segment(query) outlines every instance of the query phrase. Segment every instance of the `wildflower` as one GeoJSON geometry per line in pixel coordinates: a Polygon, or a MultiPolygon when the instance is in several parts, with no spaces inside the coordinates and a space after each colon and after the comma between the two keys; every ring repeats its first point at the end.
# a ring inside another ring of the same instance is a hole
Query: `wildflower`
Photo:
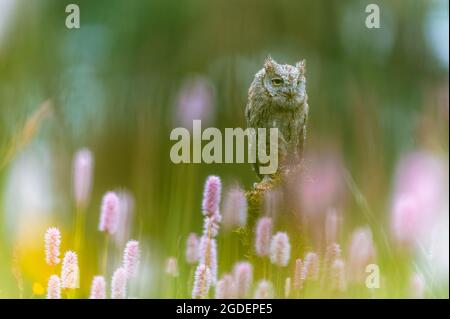
{"type": "Polygon", "coordinates": [[[62,265],[61,276],[61,287],[64,288],[73,289],[78,288],[78,280],[79,272],[77,254],[72,251],[67,251],[64,256],[62,265]]]}
{"type": "Polygon", "coordinates": [[[114,235],[114,239],[118,247],[119,246],[124,246],[130,235],[134,212],[134,197],[129,191],[125,190],[118,191],[119,205],[120,209],[119,210],[117,226],[117,230],[114,235]]]}
{"type": "Polygon", "coordinates": [[[327,213],[325,219],[325,240],[327,245],[331,244],[337,241],[338,227],[338,217],[337,213],[335,209],[330,209],[327,213]]]}
{"type": "Polygon", "coordinates": [[[112,277],[111,284],[111,298],[114,299],[125,299],[126,297],[127,274],[126,270],[123,267],[119,267],[114,273],[112,277]]]}
{"type": "Polygon", "coordinates": [[[312,280],[316,280],[318,279],[319,269],[318,270],[319,264],[318,257],[317,253],[313,252],[308,252],[310,253],[307,253],[304,259],[304,273],[305,271],[304,278],[307,279],[312,280]]]}
{"type": "Polygon", "coordinates": [[[218,281],[216,289],[216,294],[215,298],[218,299],[232,299],[236,298],[236,286],[232,275],[228,274],[226,274],[218,281]]]}
{"type": "Polygon", "coordinates": [[[167,259],[165,273],[173,277],[177,277],[179,275],[178,271],[178,267],[177,260],[175,257],[170,257],[167,259]]]}
{"type": "Polygon", "coordinates": [[[224,201],[223,210],[223,221],[225,228],[230,229],[239,227],[243,227],[246,225],[247,217],[247,203],[245,195],[243,191],[240,187],[234,187],[228,191],[224,201]]]}
{"type": "Polygon", "coordinates": [[[91,152],[87,149],[81,149],[75,154],[73,166],[73,172],[74,194],[75,200],[78,207],[85,207],[89,199],[91,191],[92,181],[93,161],[93,157],[91,152]]]}
{"type": "Polygon", "coordinates": [[[140,258],[140,253],[139,242],[134,240],[131,240],[127,242],[124,252],[123,259],[123,266],[126,272],[128,277],[135,277],[137,274],[139,266],[140,258]]]}
{"type": "Polygon", "coordinates": [[[329,272],[334,261],[341,257],[341,250],[340,245],[336,243],[333,243],[329,245],[328,246],[325,253],[324,262],[324,266],[326,275],[329,275],[328,271],[329,272]]]}
{"type": "Polygon", "coordinates": [[[253,279],[253,269],[252,265],[248,262],[239,262],[234,265],[233,273],[234,281],[236,285],[236,290],[237,298],[244,298],[248,295],[253,279]]]}
{"type": "Polygon", "coordinates": [[[59,264],[60,260],[59,255],[60,257],[60,253],[61,235],[59,229],[55,228],[56,227],[51,227],[46,231],[45,236],[45,247],[46,263],[51,266],[55,266],[55,265],[59,264]]]}
{"type": "Polygon", "coordinates": [[[270,281],[266,280],[262,280],[258,282],[256,290],[254,295],[254,299],[270,299],[274,298],[274,290],[273,285],[270,281]]]}
{"type": "Polygon", "coordinates": [[[270,246],[270,258],[272,263],[281,266],[285,266],[288,264],[290,257],[290,245],[288,235],[284,232],[277,232],[273,237],[270,246]]]}
{"type": "Polygon", "coordinates": [[[418,273],[413,273],[410,279],[410,287],[411,297],[414,299],[423,299],[425,295],[425,283],[424,279],[422,275],[418,273]]]}
{"type": "Polygon", "coordinates": [[[305,271],[303,265],[303,263],[301,259],[296,259],[295,263],[294,276],[294,289],[297,290],[301,290],[303,287],[303,283],[305,279],[305,271]]]}
{"type": "Polygon", "coordinates": [[[350,243],[349,252],[348,262],[349,272],[351,279],[355,281],[362,281],[365,277],[365,270],[366,266],[374,261],[375,257],[375,250],[372,238],[372,234],[370,229],[368,227],[364,227],[355,230],[352,235],[350,243]]]}
{"type": "Polygon", "coordinates": [[[115,192],[109,192],[104,195],[102,203],[100,222],[99,226],[99,230],[107,232],[110,234],[114,234],[118,227],[118,222],[120,210],[120,203],[119,198],[115,192]]]}
{"type": "Polygon", "coordinates": [[[47,299],[61,299],[61,285],[60,278],[56,275],[52,275],[49,280],[48,282],[47,295],[47,299]]]}
{"type": "Polygon", "coordinates": [[[256,228],[255,247],[256,252],[259,257],[268,256],[270,252],[270,242],[272,235],[272,219],[268,217],[263,217],[258,220],[256,228]]]}
{"type": "Polygon", "coordinates": [[[193,120],[202,120],[202,122],[206,123],[210,121],[213,115],[214,109],[214,101],[215,95],[213,86],[209,79],[202,76],[194,76],[196,77],[186,79],[181,87],[177,97],[176,106],[177,110],[176,114],[176,122],[180,124],[184,127],[188,127],[193,124],[193,120]]]}
{"type": "Polygon", "coordinates": [[[105,280],[103,276],[95,276],[92,281],[90,295],[90,299],[106,299],[106,284],[105,280]]]}
{"type": "Polygon", "coordinates": [[[190,233],[187,240],[186,245],[186,260],[188,264],[195,264],[199,259],[199,241],[197,235],[194,233],[190,233]]]}
{"type": "Polygon", "coordinates": [[[345,291],[346,287],[345,274],[345,264],[343,260],[341,259],[335,259],[330,268],[330,272],[331,288],[334,290],[342,292],[345,291]]]}
{"type": "Polygon", "coordinates": [[[195,299],[205,299],[208,295],[209,290],[211,283],[211,273],[208,267],[204,264],[199,264],[197,268],[195,273],[194,284],[192,292],[192,298],[195,299]]]}
{"type": "Polygon", "coordinates": [[[211,284],[215,284],[217,280],[217,251],[216,240],[208,237],[204,235],[201,237],[200,244],[200,264],[205,264],[209,268],[211,279],[211,284]]]}
{"type": "Polygon", "coordinates": [[[209,176],[205,184],[203,198],[202,207],[204,215],[210,217],[216,214],[218,214],[219,210],[219,206],[221,190],[221,181],[219,177],[215,176],[209,176]]]}

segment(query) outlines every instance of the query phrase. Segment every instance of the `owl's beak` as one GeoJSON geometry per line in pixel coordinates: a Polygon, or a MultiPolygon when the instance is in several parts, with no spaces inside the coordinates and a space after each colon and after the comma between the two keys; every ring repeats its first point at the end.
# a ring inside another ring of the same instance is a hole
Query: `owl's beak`
{"type": "Polygon", "coordinates": [[[296,94],[294,89],[290,89],[287,93],[287,95],[289,98],[293,98],[295,95],[296,94]]]}

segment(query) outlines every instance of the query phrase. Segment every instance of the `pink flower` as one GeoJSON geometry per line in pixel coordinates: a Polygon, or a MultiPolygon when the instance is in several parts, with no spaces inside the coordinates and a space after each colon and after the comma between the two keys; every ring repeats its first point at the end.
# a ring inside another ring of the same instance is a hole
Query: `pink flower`
{"type": "Polygon", "coordinates": [[[90,295],[90,299],[106,299],[106,284],[105,280],[103,276],[95,276],[92,282],[90,295]]]}
{"type": "Polygon", "coordinates": [[[272,263],[279,266],[287,266],[290,258],[290,251],[291,249],[288,235],[284,232],[277,232],[273,237],[271,241],[270,248],[270,258],[272,263]]]}
{"type": "Polygon", "coordinates": [[[272,219],[268,217],[261,217],[257,223],[256,229],[255,244],[255,248],[257,255],[262,257],[264,256],[268,256],[270,252],[270,243],[272,235],[272,219]]]}
{"type": "Polygon", "coordinates": [[[202,122],[206,123],[210,121],[212,117],[214,109],[214,88],[208,79],[200,76],[197,76],[192,78],[185,80],[178,94],[177,103],[176,122],[185,127],[191,127],[194,120],[202,120],[202,122]]]}
{"type": "Polygon", "coordinates": [[[127,274],[126,270],[123,267],[119,267],[114,273],[112,277],[111,284],[111,298],[114,299],[125,299],[126,297],[127,274]]]}
{"type": "Polygon", "coordinates": [[[221,216],[218,214],[216,214],[210,217],[206,216],[204,219],[204,226],[203,233],[204,235],[212,238],[217,236],[219,229],[219,224],[221,220],[221,216]]]}
{"type": "Polygon", "coordinates": [[[336,259],[332,264],[330,270],[331,289],[342,292],[345,291],[346,287],[345,274],[345,265],[342,259],[336,259]]]}
{"type": "Polygon", "coordinates": [[[217,248],[215,239],[207,237],[205,235],[201,237],[200,244],[200,264],[205,264],[208,268],[210,272],[211,280],[211,284],[215,284],[217,280],[217,248]]]}
{"type": "Polygon", "coordinates": [[[81,149],[75,154],[73,166],[73,171],[74,193],[76,203],[78,207],[84,208],[88,202],[91,191],[92,183],[93,161],[93,157],[91,152],[87,149],[81,149]]]}
{"type": "Polygon", "coordinates": [[[236,298],[236,286],[232,275],[228,274],[226,274],[218,281],[216,289],[216,294],[215,298],[218,299],[232,299],[236,298]]]}
{"type": "Polygon", "coordinates": [[[51,266],[55,266],[55,265],[59,264],[60,260],[59,255],[60,257],[60,253],[61,235],[59,229],[55,228],[56,227],[51,227],[46,231],[45,238],[45,247],[46,263],[51,266]]]}
{"type": "Polygon", "coordinates": [[[358,281],[364,280],[366,274],[365,272],[366,266],[374,262],[376,253],[375,254],[375,249],[370,228],[366,227],[355,229],[352,235],[350,243],[348,260],[349,272],[351,279],[358,281]]]}
{"type": "Polygon", "coordinates": [[[300,192],[297,203],[301,212],[311,215],[323,214],[329,209],[333,207],[338,207],[342,205],[344,198],[345,183],[344,174],[345,170],[340,155],[332,150],[326,150],[321,152],[307,156],[306,162],[308,167],[307,174],[301,174],[299,181],[298,188],[300,192]]]}
{"type": "Polygon", "coordinates": [[[134,240],[130,240],[126,245],[124,252],[123,259],[123,266],[126,272],[128,277],[135,277],[137,274],[139,266],[140,258],[140,253],[139,242],[134,240]]]}
{"type": "Polygon", "coordinates": [[[332,266],[335,260],[339,259],[341,256],[341,250],[340,245],[336,243],[331,243],[333,244],[328,245],[327,249],[326,249],[324,261],[325,274],[328,276],[332,266]]]}
{"type": "Polygon", "coordinates": [[[294,289],[296,290],[300,290],[303,288],[303,284],[305,279],[305,273],[306,275],[304,268],[303,263],[301,259],[296,259],[295,263],[294,274],[294,289]]]}
{"type": "Polygon", "coordinates": [[[199,240],[196,234],[194,233],[190,233],[187,240],[186,245],[186,260],[188,264],[195,264],[199,259],[199,240]]]}
{"type": "Polygon", "coordinates": [[[177,277],[179,274],[178,270],[178,266],[177,259],[174,257],[169,257],[166,262],[166,268],[165,270],[166,274],[167,274],[173,277],[177,277]]]}
{"type": "Polygon", "coordinates": [[[327,211],[325,218],[325,240],[327,245],[334,243],[338,240],[339,220],[337,212],[335,209],[331,209],[327,211]]]}
{"type": "Polygon", "coordinates": [[[118,216],[118,220],[117,224],[118,224],[117,230],[114,235],[114,239],[118,247],[119,246],[123,246],[130,237],[130,233],[134,215],[134,198],[130,191],[122,190],[117,193],[119,199],[120,207],[118,216]]]}
{"type": "Polygon", "coordinates": [[[239,227],[243,227],[246,225],[247,217],[247,202],[244,191],[239,187],[235,187],[230,189],[227,193],[224,201],[223,210],[223,221],[225,228],[230,229],[239,227]]]}
{"type": "Polygon", "coordinates": [[[244,298],[248,295],[253,279],[253,269],[252,265],[248,262],[239,262],[234,265],[233,274],[234,280],[236,287],[237,298],[244,298]]]}
{"type": "Polygon", "coordinates": [[[308,252],[310,253],[307,253],[304,259],[304,278],[310,280],[316,280],[318,279],[319,271],[319,261],[317,253],[313,252],[308,252]]]}
{"type": "Polygon", "coordinates": [[[64,256],[62,265],[61,276],[61,287],[64,288],[73,289],[78,288],[79,272],[77,254],[72,251],[67,251],[64,256]]]}
{"type": "Polygon", "coordinates": [[[254,299],[270,299],[274,298],[274,289],[273,285],[270,281],[266,280],[262,280],[258,282],[254,297],[254,299]]]}
{"type": "Polygon", "coordinates": [[[194,284],[192,292],[192,298],[195,299],[205,299],[208,295],[209,290],[211,283],[211,274],[209,269],[206,265],[202,264],[199,264],[197,268],[195,273],[194,284]]]}
{"type": "Polygon", "coordinates": [[[204,189],[203,200],[202,207],[204,215],[210,217],[214,215],[219,213],[219,205],[221,193],[221,181],[219,177],[215,176],[209,176],[206,181],[204,189]]]}
{"type": "Polygon", "coordinates": [[[47,293],[47,299],[61,299],[61,285],[59,277],[56,275],[52,275],[49,280],[48,282],[47,293]]]}
{"type": "Polygon", "coordinates": [[[120,209],[120,202],[118,197],[116,193],[112,192],[109,192],[104,195],[102,203],[100,222],[99,226],[99,230],[107,232],[110,234],[114,234],[118,228],[118,224],[120,209]]]}
{"type": "Polygon", "coordinates": [[[439,157],[427,152],[419,151],[407,154],[401,158],[397,167],[392,205],[391,224],[391,228],[395,239],[401,244],[409,246],[422,242],[428,237],[430,231],[437,222],[439,212],[443,211],[448,200],[446,196],[448,181],[445,180],[448,173],[443,162],[439,157]]]}
{"type": "Polygon", "coordinates": [[[422,275],[418,273],[413,273],[410,279],[410,287],[411,297],[414,299],[423,299],[425,295],[425,288],[426,288],[424,279],[422,275]]]}

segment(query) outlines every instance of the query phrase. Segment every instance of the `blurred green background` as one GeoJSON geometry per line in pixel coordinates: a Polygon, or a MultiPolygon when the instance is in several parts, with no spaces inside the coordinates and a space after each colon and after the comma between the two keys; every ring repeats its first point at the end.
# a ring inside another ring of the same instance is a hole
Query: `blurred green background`
{"type": "MultiPolygon", "coordinates": [[[[135,199],[135,214],[132,236],[143,242],[146,284],[133,292],[142,297],[168,297],[170,289],[159,275],[166,257],[173,255],[183,259],[185,237],[191,231],[200,232],[202,221],[200,206],[204,180],[209,173],[221,176],[226,187],[238,182],[248,189],[257,179],[249,164],[171,164],[169,156],[171,130],[197,117],[203,118],[203,127],[245,127],[244,112],[250,82],[269,54],[278,62],[292,64],[305,57],[307,63],[307,86],[310,114],[307,148],[311,150],[331,149],[338,154],[377,223],[387,221],[393,172],[399,156],[409,150],[424,148],[448,157],[448,1],[344,1],[290,0],[210,1],[206,0],[60,1],[54,0],[28,1],[0,0],[0,297],[19,297],[21,277],[24,297],[32,297],[32,283],[45,284],[49,273],[43,261],[42,236],[48,225],[59,225],[63,234],[63,246],[70,246],[74,209],[71,178],[73,153],[82,146],[91,149],[95,158],[93,191],[88,209],[86,238],[89,248],[82,254],[81,263],[87,265],[81,272],[85,291],[97,268],[96,257],[101,248],[102,234],[96,231],[102,194],[111,189],[128,189],[135,199]],[[367,29],[365,8],[368,3],[377,3],[381,10],[381,29],[367,29]],[[67,29],[65,8],[68,3],[78,3],[81,13],[81,29],[67,29]],[[199,109],[191,114],[183,102],[197,99],[201,99],[199,109]]],[[[345,204],[347,226],[367,224],[367,216],[361,213],[361,201],[352,190],[345,204]]],[[[220,267],[229,268],[235,260],[223,259],[220,267]]]]}

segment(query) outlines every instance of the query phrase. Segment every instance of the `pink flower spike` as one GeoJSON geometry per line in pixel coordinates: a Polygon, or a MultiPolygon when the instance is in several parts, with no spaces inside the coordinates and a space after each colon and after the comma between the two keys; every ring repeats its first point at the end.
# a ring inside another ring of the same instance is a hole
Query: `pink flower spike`
{"type": "Polygon", "coordinates": [[[423,299],[425,295],[425,283],[424,279],[422,275],[418,273],[413,273],[410,279],[410,285],[411,297],[414,299],[423,299]]]}
{"type": "Polygon", "coordinates": [[[111,298],[114,299],[125,299],[126,297],[127,274],[124,268],[120,266],[114,273],[112,277],[111,284],[111,298]]]}
{"type": "Polygon", "coordinates": [[[317,253],[313,252],[308,252],[310,253],[307,253],[304,259],[304,278],[310,280],[317,280],[318,278],[319,271],[318,266],[319,268],[319,262],[317,253]]]}
{"type": "Polygon", "coordinates": [[[166,267],[165,272],[170,276],[174,277],[178,277],[179,276],[178,265],[177,259],[174,257],[169,257],[166,262],[166,267]]]}
{"type": "Polygon", "coordinates": [[[330,269],[330,273],[331,285],[332,289],[338,291],[342,292],[345,291],[346,287],[345,272],[345,265],[342,259],[336,259],[332,264],[330,269]]]}
{"type": "Polygon", "coordinates": [[[203,214],[210,217],[214,215],[219,213],[219,205],[221,193],[221,181],[219,177],[215,176],[209,176],[206,181],[204,189],[202,208],[203,210],[203,214]]]}
{"type": "Polygon", "coordinates": [[[236,288],[237,298],[244,298],[248,295],[253,279],[253,269],[252,265],[248,262],[239,262],[235,264],[233,271],[234,281],[236,284],[236,288]]]}
{"type": "Polygon", "coordinates": [[[234,228],[243,227],[246,225],[247,219],[247,202],[244,191],[239,187],[234,187],[229,190],[226,194],[223,206],[223,222],[226,229],[230,230],[234,228]]]}
{"type": "Polygon", "coordinates": [[[305,273],[303,263],[301,259],[296,259],[295,263],[294,276],[294,289],[297,290],[301,290],[303,287],[303,283],[305,279],[305,273]]]}
{"type": "Polygon", "coordinates": [[[77,254],[72,251],[67,251],[64,256],[62,265],[61,278],[61,288],[74,289],[79,287],[79,272],[77,254]]]}
{"type": "Polygon", "coordinates": [[[136,277],[138,271],[140,259],[140,253],[139,242],[134,240],[131,240],[127,242],[124,252],[123,259],[123,265],[126,272],[129,278],[136,277]]]}
{"type": "Polygon", "coordinates": [[[290,258],[290,251],[291,249],[288,236],[285,232],[277,232],[273,237],[270,246],[270,258],[272,263],[279,266],[287,266],[290,258]]]}
{"type": "Polygon", "coordinates": [[[255,246],[256,254],[261,257],[270,255],[270,243],[272,235],[272,219],[268,217],[263,217],[257,222],[256,231],[255,242],[255,246]]]}
{"type": "Polygon", "coordinates": [[[226,274],[217,282],[216,294],[215,298],[218,299],[232,299],[236,298],[236,286],[232,275],[228,274],[226,274]]]}
{"type": "Polygon", "coordinates": [[[106,284],[105,280],[103,276],[95,276],[92,282],[90,295],[90,299],[106,299],[106,284]]]}
{"type": "Polygon", "coordinates": [[[217,247],[216,240],[208,237],[204,235],[201,237],[200,244],[200,264],[205,264],[209,268],[211,279],[211,284],[215,284],[217,280],[217,247]]]}
{"type": "Polygon", "coordinates": [[[109,192],[104,195],[102,203],[100,220],[99,229],[101,231],[107,232],[110,234],[114,234],[118,228],[118,224],[120,209],[120,203],[119,198],[115,192],[109,192]]]}
{"type": "Polygon", "coordinates": [[[199,240],[196,234],[194,233],[190,233],[187,240],[186,245],[186,260],[188,264],[195,264],[199,259],[199,240]]]}
{"type": "Polygon", "coordinates": [[[88,203],[91,191],[92,183],[93,159],[92,153],[87,149],[81,149],[75,154],[73,166],[73,172],[74,194],[75,200],[78,207],[84,208],[88,203]]]}
{"type": "Polygon", "coordinates": [[[192,298],[195,299],[203,299],[207,298],[209,290],[211,283],[211,273],[209,269],[206,265],[202,264],[199,264],[197,268],[195,273],[194,284],[192,292],[192,298]]]}
{"type": "Polygon", "coordinates": [[[61,283],[59,277],[56,275],[52,275],[49,280],[48,282],[47,295],[47,299],[61,299],[61,283]]]}
{"type": "Polygon", "coordinates": [[[54,227],[51,227],[46,231],[45,236],[45,247],[46,263],[51,266],[54,266],[60,263],[60,253],[61,235],[59,229],[54,227]]]}
{"type": "Polygon", "coordinates": [[[270,281],[266,280],[262,280],[258,282],[254,297],[254,299],[270,299],[274,298],[274,289],[273,285],[270,281]]]}
{"type": "Polygon", "coordinates": [[[365,280],[366,276],[365,270],[367,266],[375,261],[376,254],[371,232],[370,228],[366,227],[362,227],[355,230],[352,234],[350,243],[348,260],[348,264],[350,277],[353,281],[357,281],[362,282],[365,280]]]}

